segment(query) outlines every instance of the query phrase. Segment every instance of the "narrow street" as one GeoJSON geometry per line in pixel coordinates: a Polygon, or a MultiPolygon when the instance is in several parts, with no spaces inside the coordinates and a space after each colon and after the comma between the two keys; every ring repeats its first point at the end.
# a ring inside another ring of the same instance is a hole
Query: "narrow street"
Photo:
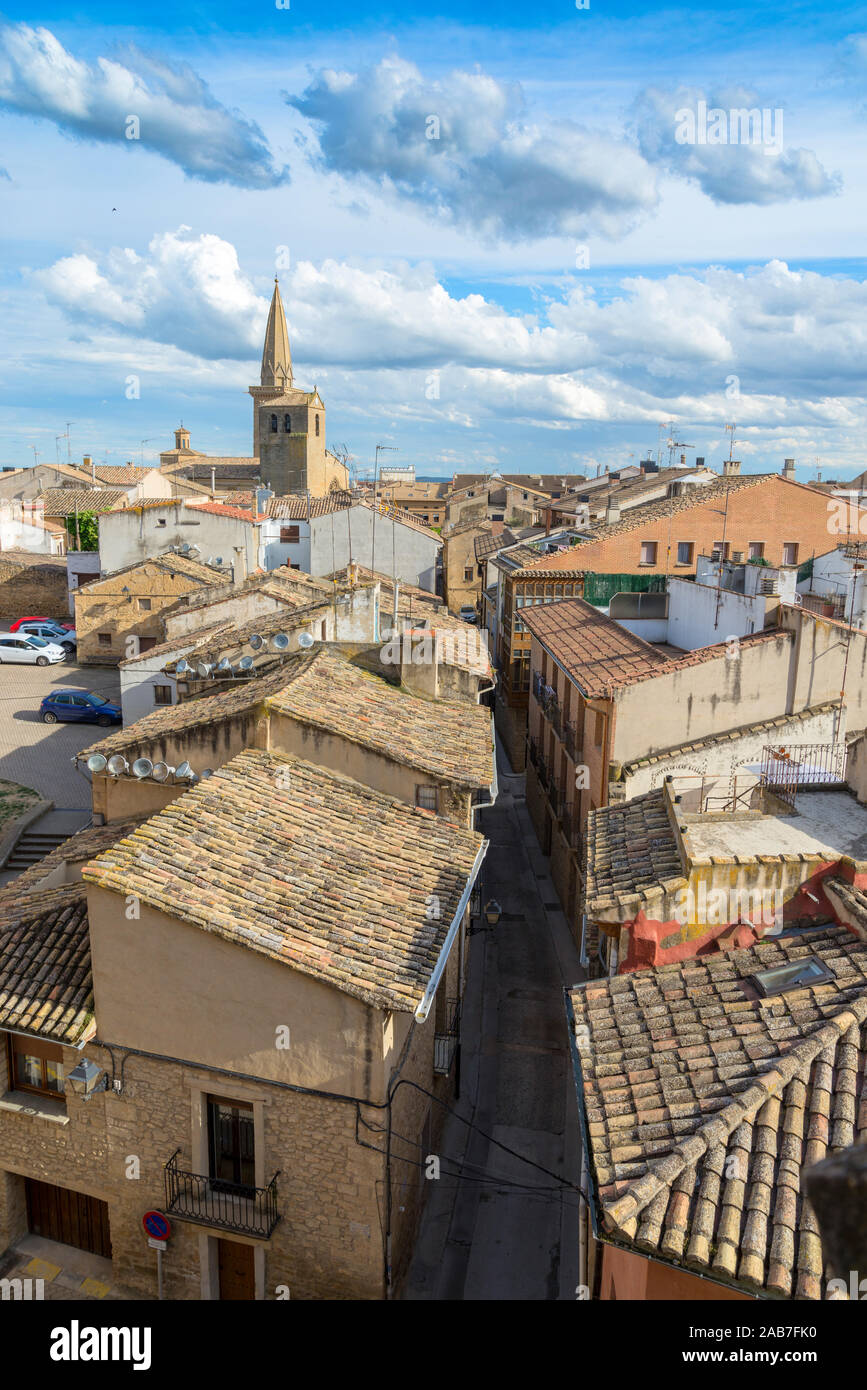
{"type": "Polygon", "coordinates": [[[482,811],[480,830],[491,842],[484,873],[483,900],[495,898],[503,908],[499,925],[473,936],[463,1019],[461,1095],[441,1139],[441,1179],[431,1184],[414,1259],[402,1298],[429,1300],[574,1300],[577,1280],[577,1194],[561,1189],[555,1179],[497,1147],[502,1145],[552,1173],[576,1182],[579,1135],[563,998],[563,987],[582,979],[578,955],[527,812],[523,775],[514,775],[498,739],[499,796],[495,807],[482,811]]]}

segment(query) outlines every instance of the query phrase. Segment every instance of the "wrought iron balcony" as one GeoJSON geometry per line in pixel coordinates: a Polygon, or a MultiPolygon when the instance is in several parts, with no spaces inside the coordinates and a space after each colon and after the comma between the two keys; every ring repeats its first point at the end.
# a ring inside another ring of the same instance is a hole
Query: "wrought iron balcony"
{"type": "Polygon", "coordinates": [[[549,775],[547,766],[544,760],[540,756],[536,764],[536,770],[538,778],[543,788],[547,789],[549,782],[549,775]]]}
{"type": "Polygon", "coordinates": [[[165,1168],[166,1212],[187,1221],[262,1238],[269,1237],[279,1220],[276,1182],[279,1172],[275,1173],[268,1185],[262,1188],[243,1186],[182,1170],[177,1166],[179,1148],[172,1156],[165,1168]]]}
{"type": "Polygon", "coordinates": [[[450,1021],[445,1031],[434,1035],[434,1070],[437,1074],[448,1075],[451,1069],[460,1036],[460,1018],[461,1008],[459,1000],[449,999],[447,1003],[447,1016],[450,1021]]]}
{"type": "Polygon", "coordinates": [[[577,731],[576,727],[574,723],[564,721],[562,732],[562,739],[567,755],[571,758],[573,762],[578,763],[582,762],[582,750],[579,745],[577,731]]]}

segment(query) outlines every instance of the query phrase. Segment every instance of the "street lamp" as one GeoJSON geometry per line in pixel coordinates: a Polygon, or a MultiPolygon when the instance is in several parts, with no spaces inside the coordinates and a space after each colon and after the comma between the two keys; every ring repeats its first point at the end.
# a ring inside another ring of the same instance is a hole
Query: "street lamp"
{"type": "Polygon", "coordinates": [[[487,903],[484,910],[485,916],[489,926],[493,927],[499,922],[501,915],[501,908],[498,902],[492,898],[487,903]]]}
{"type": "Polygon", "coordinates": [[[107,1085],[107,1075],[98,1065],[88,1058],[83,1058],[69,1074],[67,1078],[74,1093],[86,1102],[92,1095],[105,1090],[107,1085]]]}

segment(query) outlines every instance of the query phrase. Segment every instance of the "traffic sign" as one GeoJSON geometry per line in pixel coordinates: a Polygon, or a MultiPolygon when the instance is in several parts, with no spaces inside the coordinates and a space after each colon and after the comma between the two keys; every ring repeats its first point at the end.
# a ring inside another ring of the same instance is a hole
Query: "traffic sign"
{"type": "Polygon", "coordinates": [[[159,1211],[152,1210],[145,1213],[142,1219],[142,1225],[147,1235],[162,1242],[166,1241],[172,1232],[168,1219],[159,1211]]]}

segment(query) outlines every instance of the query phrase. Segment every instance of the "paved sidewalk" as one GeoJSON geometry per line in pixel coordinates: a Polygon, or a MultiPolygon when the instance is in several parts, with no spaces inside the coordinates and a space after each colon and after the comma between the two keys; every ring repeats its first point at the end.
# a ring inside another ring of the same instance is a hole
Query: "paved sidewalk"
{"type": "Polygon", "coordinates": [[[145,1296],[113,1283],[112,1261],[65,1244],[27,1234],[13,1246],[0,1264],[0,1279],[42,1280],[44,1301],[108,1301],[138,1299],[145,1296]]]}
{"type": "Polygon", "coordinates": [[[495,807],[482,812],[480,829],[490,841],[482,896],[496,898],[504,912],[497,927],[472,937],[462,1036],[462,1094],[446,1124],[441,1142],[442,1178],[431,1185],[413,1262],[401,1298],[408,1300],[574,1300],[577,1281],[578,1194],[564,1190],[555,1179],[504,1152],[499,1143],[555,1174],[577,1182],[579,1135],[562,989],[583,978],[578,956],[524,803],[524,777],[512,773],[498,740],[499,796],[495,807]]]}

